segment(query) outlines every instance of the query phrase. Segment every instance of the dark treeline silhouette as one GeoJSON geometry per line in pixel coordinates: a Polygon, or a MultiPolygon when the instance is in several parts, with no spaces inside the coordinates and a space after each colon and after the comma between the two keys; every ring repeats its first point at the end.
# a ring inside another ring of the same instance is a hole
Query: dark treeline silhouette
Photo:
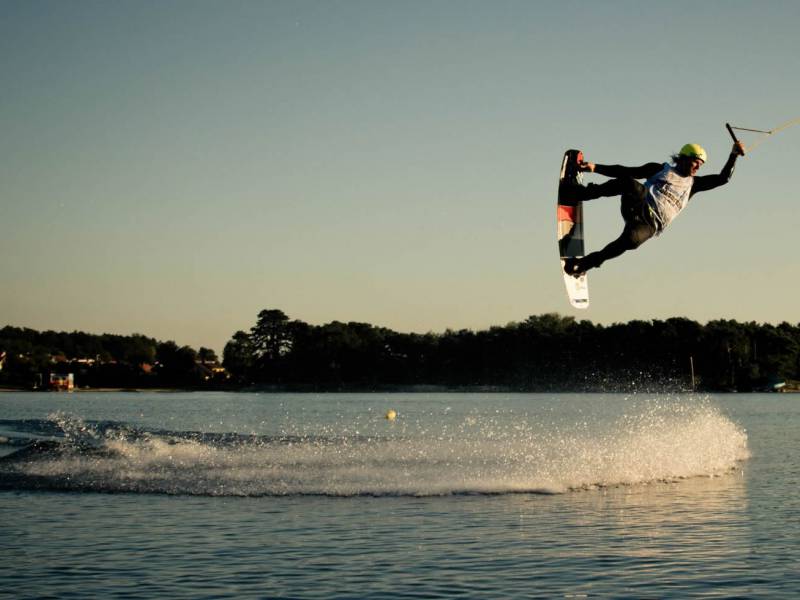
{"type": "Polygon", "coordinates": [[[173,341],[162,342],[139,334],[127,336],[107,334],[98,335],[79,332],[72,333],[49,331],[40,332],[32,329],[7,326],[0,330],[0,384],[28,387],[46,387],[47,382],[42,379],[51,373],[62,374],[73,373],[78,387],[94,387],[151,388],[155,387],[182,388],[212,387],[221,384],[220,369],[214,369],[217,358],[213,350],[202,348],[198,351],[186,346],[180,347],[173,341]]]}
{"type": "Polygon", "coordinates": [[[0,385],[34,387],[48,373],[73,373],[77,387],[168,388],[240,388],[322,390],[452,389],[482,388],[527,391],[596,391],[685,390],[692,387],[692,365],[697,389],[745,391],[771,389],[777,382],[800,380],[800,327],[784,323],[776,325],[716,320],[703,325],[685,318],[631,322],[606,326],[555,314],[534,315],[525,320],[479,331],[465,330],[421,334],[402,333],[360,322],[314,325],[291,319],[279,309],[262,310],[250,331],[237,331],[224,348],[223,372],[212,349],[180,347],[173,341],[161,342],[146,336],[52,332],[7,326],[0,330],[0,385]]]}
{"type": "Polygon", "coordinates": [[[779,381],[797,379],[800,365],[800,328],[786,323],[775,325],[716,320],[703,325],[685,318],[631,322],[606,326],[555,314],[532,316],[524,321],[478,331],[464,330],[422,334],[402,333],[364,323],[336,321],[317,326],[291,319],[279,309],[262,310],[250,332],[237,331],[225,347],[223,364],[241,385],[307,389],[378,389],[421,386],[456,388],[482,387],[525,391],[691,389],[693,372],[697,389],[751,391],[771,388],[779,381]]]}

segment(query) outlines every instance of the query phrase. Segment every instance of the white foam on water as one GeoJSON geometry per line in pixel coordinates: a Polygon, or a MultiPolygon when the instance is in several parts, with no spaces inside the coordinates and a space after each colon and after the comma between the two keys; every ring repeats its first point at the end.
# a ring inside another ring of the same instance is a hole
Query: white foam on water
{"type": "Polygon", "coordinates": [[[524,415],[500,418],[472,414],[459,420],[394,429],[388,434],[364,436],[351,427],[329,426],[323,435],[276,438],[242,438],[236,443],[212,443],[167,435],[128,436],[119,432],[104,437],[76,418],[53,414],[70,439],[87,438],[101,445],[102,453],[70,452],[27,462],[17,468],[26,475],[57,480],[77,489],[155,493],[219,495],[407,495],[424,496],[454,494],[561,493],[573,490],[719,476],[735,471],[749,456],[746,432],[710,402],[694,400],[630,402],[621,416],[604,420],[581,419],[570,422],[547,423],[524,415]]]}

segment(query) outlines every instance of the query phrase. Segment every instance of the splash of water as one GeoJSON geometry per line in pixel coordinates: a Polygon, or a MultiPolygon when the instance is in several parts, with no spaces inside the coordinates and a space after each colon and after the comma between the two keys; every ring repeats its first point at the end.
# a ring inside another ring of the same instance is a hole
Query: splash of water
{"type": "Polygon", "coordinates": [[[632,402],[627,413],[605,421],[586,418],[564,424],[523,416],[488,416],[478,414],[378,435],[363,435],[356,428],[329,426],[324,435],[211,437],[187,433],[139,432],[124,427],[102,428],[61,413],[50,416],[63,430],[66,445],[74,450],[43,456],[14,465],[15,474],[54,488],[114,492],[255,496],[313,494],[343,496],[366,495],[396,495],[497,494],[514,492],[557,493],[580,489],[719,476],[735,470],[749,457],[746,432],[709,402],[632,402]],[[87,444],[98,451],[86,452],[87,444]]]}

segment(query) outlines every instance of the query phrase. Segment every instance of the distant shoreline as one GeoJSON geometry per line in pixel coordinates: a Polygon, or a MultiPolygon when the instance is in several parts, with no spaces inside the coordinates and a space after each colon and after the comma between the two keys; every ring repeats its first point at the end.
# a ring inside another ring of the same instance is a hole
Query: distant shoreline
{"type": "Polygon", "coordinates": [[[203,391],[211,391],[209,390],[176,389],[162,388],[76,388],[72,390],[58,390],[36,389],[10,387],[0,387],[0,393],[7,392],[36,392],[69,393],[85,393],[90,392],[113,393],[173,393],[203,391]]]}
{"type": "MultiPolygon", "coordinates": [[[[88,393],[143,393],[166,394],[206,392],[257,393],[269,394],[286,393],[309,394],[328,394],[341,393],[364,394],[390,394],[405,393],[409,394],[424,393],[432,394],[441,393],[504,393],[513,394],[536,393],[628,393],[632,390],[622,389],[565,389],[557,390],[508,388],[500,386],[461,386],[455,387],[431,385],[405,386],[377,386],[372,388],[352,387],[323,387],[298,385],[294,386],[245,387],[233,389],[177,388],[127,388],[115,387],[93,388],[76,388],[72,391],[22,388],[4,386],[0,388],[0,395],[4,392],[13,392],[30,393],[37,392],[77,394],[88,393]]],[[[698,393],[731,394],[740,393],[800,393],[800,387],[786,387],[777,391],[761,390],[740,391],[736,390],[697,390],[698,393]]],[[[689,393],[691,390],[661,389],[639,389],[637,393],[689,393]]]]}

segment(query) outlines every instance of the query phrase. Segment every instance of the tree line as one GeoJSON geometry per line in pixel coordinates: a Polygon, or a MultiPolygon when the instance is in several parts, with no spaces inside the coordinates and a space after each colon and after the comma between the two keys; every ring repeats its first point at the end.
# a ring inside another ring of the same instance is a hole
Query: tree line
{"type": "Polygon", "coordinates": [[[443,333],[402,333],[365,323],[335,321],[318,326],[291,319],[280,309],[265,309],[258,314],[255,324],[247,331],[236,331],[224,348],[222,367],[212,349],[179,346],[173,341],[162,342],[147,336],[53,332],[6,326],[0,330],[0,385],[32,387],[43,372],[74,373],[79,387],[275,389],[322,390],[440,389],[496,389],[526,391],[611,391],[704,389],[746,391],[768,389],[780,381],[793,382],[800,379],[800,326],[783,323],[775,325],[719,319],[703,324],[684,318],[644,321],[638,320],[606,326],[557,314],[532,315],[523,321],[481,330],[447,330],[443,333]]]}
{"type": "Polygon", "coordinates": [[[164,342],[139,334],[126,336],[109,334],[98,335],[81,332],[36,331],[32,329],[7,326],[0,329],[0,356],[2,360],[0,372],[0,384],[30,388],[47,386],[42,377],[50,373],[62,374],[73,373],[78,387],[167,388],[192,388],[220,386],[223,378],[213,367],[219,363],[216,353],[208,348],[201,348],[197,351],[188,346],[179,346],[173,341],[164,342]]]}
{"type": "Polygon", "coordinates": [[[717,319],[704,325],[685,318],[646,321],[638,320],[606,326],[557,314],[534,315],[525,320],[478,331],[463,330],[421,334],[402,333],[364,323],[336,321],[318,326],[289,318],[282,310],[269,309],[261,311],[254,326],[248,331],[237,331],[225,346],[223,364],[240,385],[329,389],[380,389],[386,387],[441,386],[447,388],[494,388],[527,391],[592,391],[664,389],[750,390],[770,389],[779,381],[800,379],[800,327],[784,323],[775,325],[717,319]]]}

